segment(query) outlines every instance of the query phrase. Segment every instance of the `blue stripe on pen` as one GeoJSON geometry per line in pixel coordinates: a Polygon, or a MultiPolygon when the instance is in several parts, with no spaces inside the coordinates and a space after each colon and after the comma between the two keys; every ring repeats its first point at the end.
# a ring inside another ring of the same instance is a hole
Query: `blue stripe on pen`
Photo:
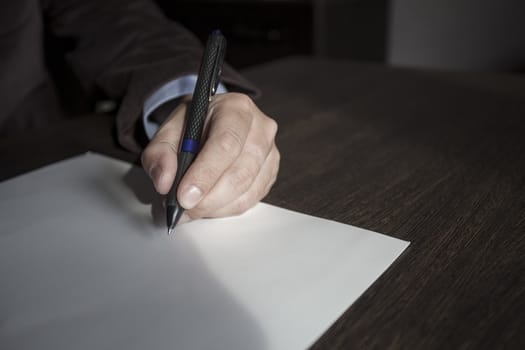
{"type": "Polygon", "coordinates": [[[195,154],[198,152],[199,148],[199,142],[195,140],[190,138],[187,138],[183,140],[183,141],[181,149],[182,152],[190,152],[195,154]]]}

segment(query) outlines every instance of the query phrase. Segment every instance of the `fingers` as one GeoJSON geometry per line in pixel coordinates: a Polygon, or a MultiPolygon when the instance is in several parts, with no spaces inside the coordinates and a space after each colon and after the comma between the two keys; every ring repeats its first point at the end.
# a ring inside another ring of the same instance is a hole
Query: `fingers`
{"type": "Polygon", "coordinates": [[[186,209],[191,209],[201,202],[208,194],[227,170],[232,166],[243,152],[254,121],[258,116],[254,115],[255,105],[247,96],[239,94],[218,95],[210,109],[210,119],[208,127],[208,137],[198,156],[188,170],[179,185],[178,194],[179,203],[186,209]]]}
{"type": "Polygon", "coordinates": [[[267,195],[276,180],[279,168],[280,156],[278,149],[274,145],[272,148],[261,169],[249,188],[242,194],[226,205],[215,208],[207,208],[200,205],[187,213],[190,218],[209,217],[224,217],[228,216],[239,215],[252,207],[267,195]]]}
{"type": "MultiPolygon", "coordinates": [[[[261,176],[262,171],[267,175],[278,169],[278,162],[274,154],[278,152],[274,142],[274,131],[266,129],[258,125],[262,121],[255,121],[253,128],[248,136],[243,150],[237,159],[224,172],[210,191],[192,212],[200,216],[215,217],[214,213],[226,206],[245,194],[250,188],[255,189],[260,192],[262,187],[272,180],[265,176],[261,176]],[[274,152],[269,159],[269,156],[272,151],[274,152]],[[259,181],[253,186],[256,180],[259,181]],[[266,163],[266,169],[263,168],[266,163]]],[[[257,201],[261,199],[263,197],[258,197],[257,201]]],[[[249,207],[256,203],[254,201],[249,207]]],[[[273,125],[268,128],[273,129],[273,125]]]]}
{"type": "MultiPolygon", "coordinates": [[[[184,207],[189,218],[208,217],[220,217],[240,214],[260,201],[269,191],[275,181],[279,167],[280,155],[275,143],[277,128],[276,122],[259,110],[248,96],[236,93],[216,95],[210,106],[201,150],[179,184],[177,196],[179,203],[184,207]]],[[[178,148],[183,131],[184,116],[186,109],[186,104],[174,111],[171,117],[164,123],[143,153],[142,162],[145,169],[150,175],[157,191],[161,194],[166,194],[170,190],[176,173],[178,148]]]]}
{"type": "Polygon", "coordinates": [[[174,180],[177,167],[177,160],[178,148],[184,124],[184,117],[188,104],[184,102],[180,104],[161,126],[156,134],[142,153],[141,159],[143,167],[150,177],[157,191],[161,194],[165,194],[169,191],[174,180]]]}
{"type": "Polygon", "coordinates": [[[188,209],[187,213],[190,218],[209,217],[220,217],[240,214],[260,201],[269,191],[276,179],[279,167],[280,155],[275,144],[277,125],[274,120],[262,113],[248,97],[242,98],[237,96],[233,99],[218,100],[212,111],[212,119],[209,125],[209,137],[203,149],[184,177],[179,188],[178,199],[182,206],[188,209]]]}

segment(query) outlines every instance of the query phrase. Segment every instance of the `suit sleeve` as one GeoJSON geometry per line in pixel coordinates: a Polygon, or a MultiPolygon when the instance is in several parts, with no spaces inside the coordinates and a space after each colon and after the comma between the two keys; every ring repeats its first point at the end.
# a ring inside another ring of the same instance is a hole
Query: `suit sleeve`
{"type": "MultiPolygon", "coordinates": [[[[151,0],[43,0],[42,5],[46,23],[55,36],[72,40],[73,46],[66,59],[76,75],[87,90],[100,89],[106,96],[121,102],[116,120],[119,141],[125,148],[139,153],[140,147],[135,138],[137,122],[141,118],[144,100],[167,81],[198,72],[202,50],[202,45],[194,35],[178,24],[166,18],[160,10],[151,0]]],[[[223,70],[222,81],[230,91],[239,91],[255,96],[259,90],[226,64],[223,70]]]]}

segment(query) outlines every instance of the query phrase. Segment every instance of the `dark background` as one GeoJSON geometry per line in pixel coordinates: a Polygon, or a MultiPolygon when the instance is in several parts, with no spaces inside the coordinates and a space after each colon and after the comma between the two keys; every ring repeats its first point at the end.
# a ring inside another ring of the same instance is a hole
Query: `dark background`
{"type": "Polygon", "coordinates": [[[220,28],[226,35],[229,41],[228,61],[239,69],[292,54],[309,54],[317,56],[386,63],[395,65],[427,67],[445,69],[505,71],[523,71],[525,64],[525,1],[519,0],[287,0],[156,0],[168,16],[182,23],[204,40],[211,29],[220,28]]]}
{"type": "MultiPolygon", "coordinates": [[[[227,61],[237,69],[253,66],[291,55],[309,55],[317,57],[376,63],[397,66],[450,70],[485,71],[525,73],[525,1],[521,0],[155,0],[167,16],[183,24],[192,31],[204,42],[212,29],[221,29],[228,39],[227,61]]],[[[48,67],[53,77],[65,111],[71,115],[83,114],[87,111],[106,112],[114,111],[115,103],[106,101],[102,96],[87,97],[72,72],[68,69],[62,53],[68,49],[68,42],[47,36],[46,53],[48,67]]]]}

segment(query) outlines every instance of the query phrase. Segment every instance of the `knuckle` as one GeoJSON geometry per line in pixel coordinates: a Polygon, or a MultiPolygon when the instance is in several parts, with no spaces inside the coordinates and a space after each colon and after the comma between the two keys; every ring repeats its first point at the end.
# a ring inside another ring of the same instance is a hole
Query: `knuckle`
{"type": "Polygon", "coordinates": [[[231,93],[231,97],[227,100],[229,104],[230,104],[236,108],[244,111],[248,111],[252,109],[253,109],[254,104],[252,100],[248,95],[240,93],[231,93]]]}
{"type": "Polygon", "coordinates": [[[255,178],[257,174],[254,170],[248,167],[238,167],[231,173],[229,181],[232,186],[237,192],[242,193],[246,191],[249,187],[255,178]]]}
{"type": "Polygon", "coordinates": [[[222,152],[230,155],[233,154],[238,155],[241,151],[243,144],[241,137],[237,132],[232,129],[229,129],[220,134],[218,142],[219,147],[222,152]]]}
{"type": "Polygon", "coordinates": [[[254,159],[253,160],[255,164],[263,164],[267,157],[271,149],[271,144],[265,140],[261,139],[259,143],[251,142],[249,143],[247,142],[244,148],[246,153],[250,155],[250,159],[254,159]]]}
{"type": "Polygon", "coordinates": [[[172,140],[161,139],[156,142],[156,145],[164,150],[168,150],[173,154],[177,155],[178,153],[178,145],[171,141],[172,140]]]}

